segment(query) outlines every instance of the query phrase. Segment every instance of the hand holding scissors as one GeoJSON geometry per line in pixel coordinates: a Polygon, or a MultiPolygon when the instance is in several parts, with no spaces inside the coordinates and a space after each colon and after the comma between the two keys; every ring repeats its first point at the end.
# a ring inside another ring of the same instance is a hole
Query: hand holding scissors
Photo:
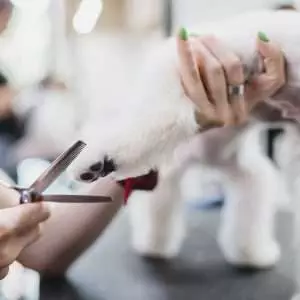
{"type": "Polygon", "coordinates": [[[20,199],[19,203],[22,204],[38,202],[44,201],[48,202],[71,203],[93,203],[110,202],[113,200],[110,197],[104,196],[72,195],[44,195],[43,192],[58,178],[77,157],[86,145],[83,141],[78,141],[69,148],[69,149],[64,152],[51,164],[49,168],[44,171],[31,185],[32,186],[26,188],[17,186],[10,186],[2,182],[1,184],[7,187],[16,191],[20,194],[20,199]]]}

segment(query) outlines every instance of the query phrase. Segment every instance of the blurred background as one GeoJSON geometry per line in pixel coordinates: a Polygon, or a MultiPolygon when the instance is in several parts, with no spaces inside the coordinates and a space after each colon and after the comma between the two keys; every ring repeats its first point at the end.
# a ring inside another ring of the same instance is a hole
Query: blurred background
{"type": "MultiPolygon", "coordinates": [[[[201,22],[217,20],[242,12],[266,8],[276,8],[281,5],[294,5],[290,0],[209,0],[18,0],[0,0],[0,167],[6,180],[12,180],[24,185],[29,183],[48,166],[52,159],[69,145],[81,123],[91,116],[99,98],[103,98],[120,101],[131,93],[137,70],[148,50],[173,33],[182,25],[188,27],[201,22]]],[[[190,224],[192,230],[181,259],[172,266],[164,265],[148,265],[141,261],[130,252],[127,233],[126,217],[122,213],[105,237],[86,254],[70,272],[68,281],[42,282],[28,299],[82,299],[86,300],[99,299],[117,300],[122,299],[150,300],[163,299],[200,299],[231,299],[287,299],[292,292],[287,256],[277,270],[257,275],[237,275],[226,267],[218,250],[213,237],[218,223],[218,216],[208,211],[199,222],[197,210],[190,224]],[[191,257],[204,262],[202,270],[197,270],[191,257]],[[201,235],[202,241],[193,239],[192,235],[201,235]]],[[[188,197],[196,198],[206,193],[210,197],[219,200],[222,194],[217,184],[212,181],[209,172],[200,185],[196,167],[185,182],[188,197]]],[[[74,187],[63,177],[52,189],[57,192],[72,192],[74,187]]]]}

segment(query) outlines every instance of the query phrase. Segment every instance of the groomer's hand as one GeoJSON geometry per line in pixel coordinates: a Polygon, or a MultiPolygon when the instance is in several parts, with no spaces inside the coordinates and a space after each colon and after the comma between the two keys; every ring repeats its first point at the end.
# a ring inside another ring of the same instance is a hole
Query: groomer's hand
{"type": "Polygon", "coordinates": [[[9,273],[9,267],[17,258],[24,248],[25,248],[37,240],[40,235],[40,224],[49,218],[49,211],[43,203],[35,203],[33,204],[26,204],[4,209],[0,209],[0,279],[3,279],[9,273]]]}
{"type": "Polygon", "coordinates": [[[279,47],[269,41],[263,33],[258,34],[257,44],[257,48],[264,60],[265,73],[253,77],[249,84],[244,85],[244,92],[242,87],[245,82],[244,70],[241,59],[215,38],[210,36],[192,37],[188,38],[187,32],[182,28],[177,39],[182,84],[188,98],[194,102],[198,109],[196,116],[201,129],[205,130],[216,127],[222,127],[232,125],[239,125],[246,122],[253,107],[259,102],[267,98],[276,92],[285,82],[285,78],[284,57],[279,47]]]}

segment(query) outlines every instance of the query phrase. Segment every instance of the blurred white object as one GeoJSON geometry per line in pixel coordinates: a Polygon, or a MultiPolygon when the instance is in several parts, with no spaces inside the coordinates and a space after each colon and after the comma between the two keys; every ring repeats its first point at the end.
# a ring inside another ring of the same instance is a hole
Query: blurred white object
{"type": "Polygon", "coordinates": [[[76,32],[80,34],[86,34],[92,32],[96,25],[102,12],[103,8],[103,4],[102,0],[81,0],[77,11],[73,19],[73,26],[76,32]]]}
{"type": "MultiPolygon", "coordinates": [[[[35,7],[30,7],[24,10],[18,6],[13,9],[12,16],[6,29],[0,36],[0,41],[1,45],[0,52],[0,62],[1,70],[8,78],[11,85],[18,89],[19,89],[39,81],[46,76],[48,68],[48,63],[47,59],[49,55],[51,40],[50,38],[51,28],[48,15],[43,8],[43,10],[35,10],[35,7]]],[[[26,3],[29,1],[18,1],[26,3]]],[[[44,1],[37,1],[42,3],[44,1]]],[[[47,3],[45,3],[45,9],[47,3]]]]}
{"type": "Polygon", "coordinates": [[[57,80],[69,85],[71,78],[72,74],[71,65],[72,65],[71,60],[67,37],[67,5],[66,0],[51,0],[49,8],[50,18],[52,30],[52,40],[50,58],[51,64],[50,62],[49,71],[50,75],[57,80]]]}
{"type": "MultiPolygon", "coordinates": [[[[17,168],[18,181],[18,185],[23,186],[30,186],[42,173],[44,171],[50,166],[50,162],[45,160],[36,158],[27,159],[20,163],[17,168]]],[[[72,190],[69,187],[70,182],[66,174],[62,174],[44,193],[59,194],[71,194],[72,190]]]]}
{"type": "Polygon", "coordinates": [[[39,291],[40,277],[38,273],[34,271],[29,269],[25,269],[20,263],[15,263],[10,266],[10,271],[6,278],[0,281],[0,300],[18,300],[22,299],[27,300],[39,300],[39,291]]]}
{"type": "Polygon", "coordinates": [[[126,0],[126,9],[125,14],[127,24],[130,29],[137,30],[141,31],[142,30],[152,29],[161,25],[163,13],[162,11],[163,5],[163,1],[157,0],[142,0],[144,1],[136,0],[126,0]]]}
{"type": "Polygon", "coordinates": [[[173,10],[174,14],[173,27],[174,30],[181,26],[185,26],[188,28],[207,21],[217,21],[242,13],[259,10],[273,8],[279,4],[286,2],[285,0],[281,1],[275,0],[254,0],[250,1],[230,0],[225,1],[221,0],[209,0],[211,1],[200,0],[196,1],[192,0],[173,0],[173,10]]]}
{"type": "Polygon", "coordinates": [[[50,0],[25,0],[27,1],[21,0],[11,0],[12,3],[18,8],[24,11],[24,12],[37,15],[45,12],[49,6],[50,0]]]}
{"type": "Polygon", "coordinates": [[[16,184],[15,183],[1,168],[0,171],[0,180],[10,185],[16,184]]]}
{"type": "Polygon", "coordinates": [[[183,198],[187,200],[188,203],[195,204],[203,204],[212,201],[218,201],[224,198],[224,194],[222,189],[221,182],[218,172],[204,166],[195,164],[186,171],[181,181],[181,189],[183,198]]]}
{"type": "Polygon", "coordinates": [[[35,110],[32,115],[27,126],[27,136],[23,139],[20,142],[16,148],[16,154],[19,159],[24,159],[28,157],[51,156],[55,156],[60,152],[65,150],[75,139],[75,135],[77,116],[77,112],[74,103],[75,96],[69,91],[42,89],[30,89],[20,95],[20,99],[16,101],[15,112],[21,114],[35,107],[35,110]]]}

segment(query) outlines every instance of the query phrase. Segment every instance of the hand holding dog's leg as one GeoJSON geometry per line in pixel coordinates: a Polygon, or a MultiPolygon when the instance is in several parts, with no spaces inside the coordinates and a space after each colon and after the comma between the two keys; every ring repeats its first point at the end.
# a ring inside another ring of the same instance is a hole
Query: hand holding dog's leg
{"type": "Polygon", "coordinates": [[[244,83],[243,65],[240,59],[232,52],[215,39],[211,38],[202,39],[198,38],[193,38],[188,41],[178,37],[177,42],[182,83],[186,94],[197,107],[196,118],[201,129],[203,130],[215,127],[221,127],[231,125],[238,125],[244,123],[249,114],[246,107],[244,94],[228,97],[228,86],[227,81],[233,85],[239,85],[244,83]]]}
{"type": "Polygon", "coordinates": [[[196,117],[198,123],[202,129],[208,129],[214,127],[221,127],[231,125],[240,125],[247,121],[254,106],[260,102],[266,100],[279,90],[285,83],[285,75],[284,58],[280,47],[268,41],[262,33],[260,33],[257,40],[257,48],[263,60],[265,72],[252,78],[246,84],[243,64],[240,58],[224,44],[212,36],[191,37],[189,40],[186,33],[182,39],[182,33],[177,39],[177,43],[182,83],[186,94],[189,98],[197,107],[196,117]],[[229,90],[230,86],[238,87],[245,84],[245,93],[230,94],[229,90]]]}

